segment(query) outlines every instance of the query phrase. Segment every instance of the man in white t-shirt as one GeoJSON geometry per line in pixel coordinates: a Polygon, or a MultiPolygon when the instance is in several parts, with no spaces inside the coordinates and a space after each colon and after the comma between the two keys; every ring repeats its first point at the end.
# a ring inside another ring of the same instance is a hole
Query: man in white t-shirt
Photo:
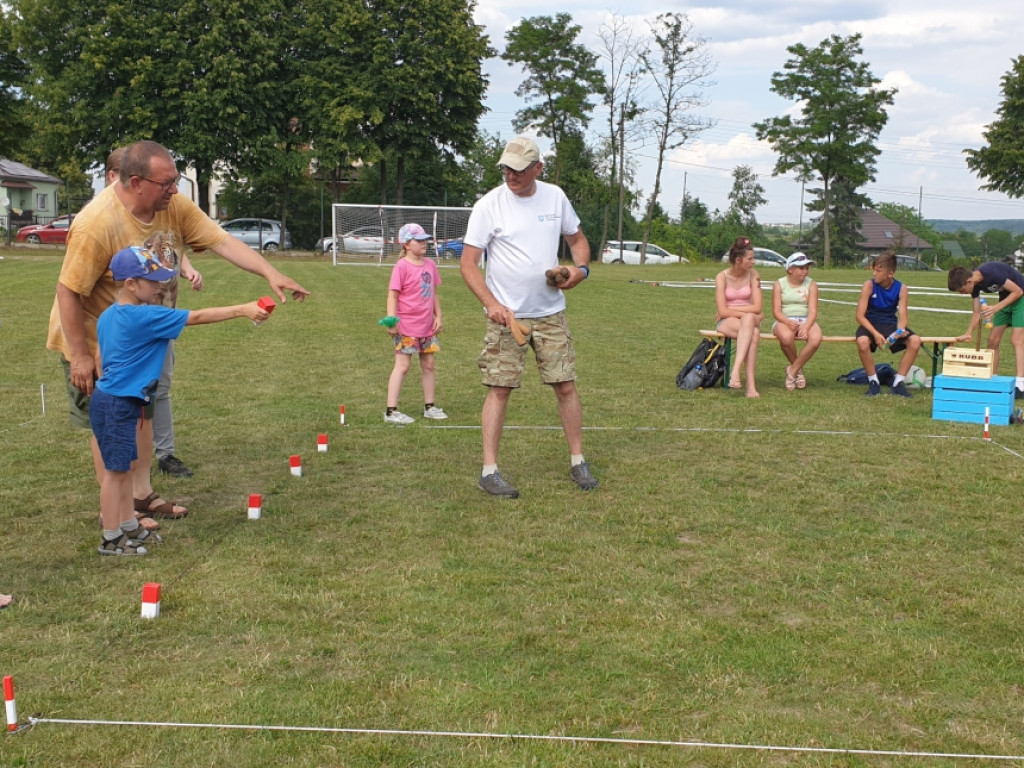
{"type": "Polygon", "coordinates": [[[466,284],[483,305],[487,320],[484,348],[478,359],[487,393],[482,413],[483,467],[478,487],[491,495],[518,498],[518,490],[505,480],[498,470],[497,457],[511,391],[521,385],[527,346],[533,348],[542,381],[554,389],[562,426],[570,449],[570,475],[581,489],[593,490],[598,484],[582,452],[582,408],[575,384],[575,354],[565,314],[565,292],[589,277],[590,246],[580,228],[580,220],[561,188],[538,180],[543,167],[536,142],[519,136],[508,143],[498,163],[506,183],[490,191],[475,204],[467,226],[460,269],[466,284]],[[568,267],[569,278],[557,287],[548,284],[546,270],[558,267],[558,249],[563,236],[570,249],[575,267],[568,267]],[[526,333],[526,344],[518,345],[510,328],[518,320],[526,333]],[[479,261],[486,249],[486,277],[480,273],[479,261]]]}

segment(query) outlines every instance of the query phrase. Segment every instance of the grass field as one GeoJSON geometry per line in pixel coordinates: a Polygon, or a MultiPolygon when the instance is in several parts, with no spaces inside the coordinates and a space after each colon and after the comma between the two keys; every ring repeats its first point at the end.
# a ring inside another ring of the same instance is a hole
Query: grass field
{"type": "MultiPolygon", "coordinates": [[[[156,477],[157,488],[193,511],[186,521],[163,524],[164,543],[146,558],[102,558],[96,555],[98,498],[84,433],[69,428],[59,360],[42,345],[62,252],[17,249],[0,262],[0,590],[18,597],[0,616],[0,674],[14,675],[21,719],[113,720],[493,733],[995,755],[1024,755],[1024,607],[1020,499],[1024,429],[997,426],[986,443],[978,426],[931,421],[931,397],[867,399],[835,377],[859,365],[853,345],[826,345],[807,368],[808,389],[786,393],[778,346],[762,344],[758,402],[727,391],[681,392],[673,378],[713,319],[713,293],[694,281],[713,276],[720,265],[645,268],[602,265],[568,298],[586,423],[585,450],[602,487],[585,495],[571,483],[553,396],[529,369],[523,389],[512,397],[500,464],[523,495],[516,501],[492,500],[479,491],[481,387],[475,361],[483,334],[482,312],[454,269],[442,269],[445,326],[438,366],[438,400],[450,421],[386,428],[381,417],[391,356],[382,328],[388,270],[292,259],[278,264],[314,293],[305,304],[286,304],[258,329],[245,320],[184,330],[173,388],[179,454],[196,472],[189,481],[156,477]],[[164,585],[160,619],[139,619],[140,588],[150,580],[164,585]],[[263,520],[246,520],[247,496],[263,493],[263,520]],[[302,454],[304,477],[289,476],[288,455],[302,454]],[[330,453],[315,452],[319,432],[330,434],[330,453]],[[692,288],[658,287],[630,280],[686,283],[692,288]]],[[[0,740],[1,766],[954,766],[967,759],[451,737],[43,724],[0,740]]],[[[197,257],[207,288],[182,298],[187,308],[241,302],[266,294],[266,285],[214,258],[197,257]]],[[[953,335],[966,328],[966,316],[911,311],[911,326],[922,335],[953,335]]],[[[825,303],[820,321],[828,334],[853,334],[853,307],[825,303]]],[[[403,391],[402,408],[415,415],[423,398],[415,365],[403,391]]],[[[816,271],[818,281],[860,283],[866,271],[816,271]]],[[[904,273],[907,283],[941,286],[945,275],[904,273]]],[[[929,306],[967,307],[961,297],[923,297],[929,306]]],[[[1013,369],[1007,344],[1001,372],[1013,369]]],[[[822,296],[855,302],[856,293],[822,296]]]]}

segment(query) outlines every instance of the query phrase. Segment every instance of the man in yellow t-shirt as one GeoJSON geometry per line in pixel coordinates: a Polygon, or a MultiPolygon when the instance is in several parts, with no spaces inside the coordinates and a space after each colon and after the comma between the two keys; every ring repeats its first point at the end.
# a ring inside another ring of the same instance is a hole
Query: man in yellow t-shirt
{"type": "MultiPolygon", "coordinates": [[[[117,251],[131,245],[144,246],[156,253],[171,268],[176,268],[186,245],[194,251],[210,250],[242,269],[265,278],[273,291],[283,303],[287,292],[301,302],[309,292],[273,267],[258,253],[224,231],[189,200],[176,193],[180,176],[169,151],[157,142],[141,141],[128,147],[122,160],[120,182],[107,187],[78,214],[69,233],[66,253],[58,282],[45,346],[62,354],[67,380],[72,425],[89,429],[88,400],[100,371],[95,323],[101,313],[115,301],[115,285],[108,265],[117,251]]],[[[164,517],[179,518],[188,513],[184,508],[166,502],[153,491],[150,478],[153,447],[152,426],[148,418],[141,419],[138,434],[138,459],[133,470],[133,493],[138,511],[164,517]]],[[[98,480],[104,472],[97,445],[93,438],[93,458],[98,480]]]]}

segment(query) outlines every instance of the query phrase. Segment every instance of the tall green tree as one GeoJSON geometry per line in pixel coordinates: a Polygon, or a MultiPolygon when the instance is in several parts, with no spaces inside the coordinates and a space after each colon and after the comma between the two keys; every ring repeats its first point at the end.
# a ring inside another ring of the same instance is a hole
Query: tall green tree
{"type": "Polygon", "coordinates": [[[684,13],[661,13],[650,26],[652,37],[652,45],[640,55],[650,78],[654,99],[647,111],[650,131],[657,143],[657,157],[653,190],[648,200],[641,254],[641,264],[645,259],[644,255],[656,204],[661,190],[661,178],[666,152],[677,148],[710,126],[711,122],[693,113],[693,109],[707,104],[702,90],[710,85],[708,79],[715,69],[705,40],[694,34],[691,22],[684,13]]]}
{"type": "Polygon", "coordinates": [[[843,176],[836,176],[828,193],[822,187],[810,190],[811,200],[807,206],[808,210],[822,214],[809,234],[810,246],[806,249],[809,255],[822,260],[826,257],[826,248],[830,248],[831,258],[839,265],[856,263],[863,255],[860,211],[872,205],[871,199],[857,191],[857,185],[843,176]]]}
{"type": "Polygon", "coordinates": [[[1024,197],[1024,54],[1015,59],[1012,68],[1002,77],[1002,88],[1003,100],[997,111],[998,118],[982,133],[987,145],[979,149],[966,149],[968,168],[982,178],[989,180],[981,189],[1003,192],[1013,198],[1024,197]]]}
{"type": "Polygon", "coordinates": [[[49,114],[61,114],[68,141],[98,164],[112,148],[140,139],[153,139],[166,145],[182,162],[196,167],[202,195],[218,161],[230,166],[267,164],[292,130],[293,74],[294,56],[290,55],[294,19],[280,0],[153,0],[145,5],[121,0],[19,0],[14,4],[23,22],[18,25],[18,40],[33,66],[32,98],[49,114]]]}
{"type": "Polygon", "coordinates": [[[756,209],[766,204],[765,189],[758,181],[758,177],[750,165],[740,165],[733,169],[733,185],[728,195],[729,205],[727,215],[732,216],[751,232],[751,236],[755,236],[757,226],[756,209]]]}
{"type": "Polygon", "coordinates": [[[571,135],[582,135],[590,120],[595,104],[590,98],[602,95],[606,89],[604,74],[596,67],[597,56],[585,46],[575,42],[581,30],[580,26],[572,23],[571,15],[563,12],[553,16],[541,16],[523,19],[506,33],[507,46],[501,57],[511,66],[520,65],[527,75],[514,93],[526,101],[527,106],[517,112],[513,126],[518,133],[533,128],[539,135],[551,138],[555,146],[555,167],[554,182],[558,184],[563,153],[559,145],[571,135]]]}
{"type": "Polygon", "coordinates": [[[880,151],[875,141],[889,118],[885,108],[892,104],[896,89],[877,89],[880,80],[874,77],[867,63],[859,60],[862,53],[859,33],[848,37],[833,35],[813,49],[799,43],[787,48],[792,57],[784,65],[784,72],[773,73],[771,91],[799,103],[801,114],[796,117],[785,115],[754,124],[758,140],[768,140],[778,155],[773,175],[795,171],[802,181],[819,178],[823,186],[822,213],[823,256],[826,267],[831,263],[831,227],[828,219],[834,207],[830,199],[832,186],[838,178],[844,178],[855,189],[874,179],[876,158],[880,151]]]}
{"type": "Polygon", "coordinates": [[[0,7],[0,156],[11,157],[20,146],[29,133],[29,124],[25,114],[26,108],[21,89],[28,77],[28,69],[13,40],[12,19],[10,13],[4,8],[0,7]]]}

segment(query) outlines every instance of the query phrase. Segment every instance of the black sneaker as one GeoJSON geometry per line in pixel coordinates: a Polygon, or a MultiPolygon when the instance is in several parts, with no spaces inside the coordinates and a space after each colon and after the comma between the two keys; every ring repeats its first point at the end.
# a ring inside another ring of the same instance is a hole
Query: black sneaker
{"type": "Polygon", "coordinates": [[[865,396],[871,397],[880,395],[881,391],[881,387],[879,382],[873,381],[869,381],[868,388],[865,392],[865,396]]]}
{"type": "Polygon", "coordinates": [[[1019,400],[1024,399],[1024,390],[1019,388],[1015,388],[1015,392],[1014,397],[1015,400],[1019,400]]]}
{"type": "Polygon", "coordinates": [[[904,382],[901,381],[900,383],[895,385],[890,388],[890,394],[907,398],[912,398],[913,396],[907,389],[904,382]]]}
{"type": "Polygon", "coordinates": [[[183,462],[173,455],[169,455],[158,460],[158,468],[162,473],[177,477],[192,477],[193,473],[183,462]]]}

